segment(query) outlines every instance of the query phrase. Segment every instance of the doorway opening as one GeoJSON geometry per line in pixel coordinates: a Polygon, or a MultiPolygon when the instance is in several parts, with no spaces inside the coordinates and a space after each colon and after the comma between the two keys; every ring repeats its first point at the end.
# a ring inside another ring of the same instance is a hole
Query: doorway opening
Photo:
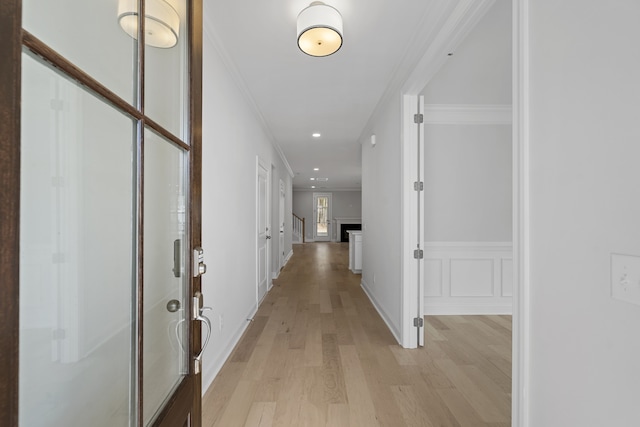
{"type": "Polygon", "coordinates": [[[313,193],[313,212],[314,218],[313,225],[314,241],[331,241],[331,207],[332,193],[313,193]]]}

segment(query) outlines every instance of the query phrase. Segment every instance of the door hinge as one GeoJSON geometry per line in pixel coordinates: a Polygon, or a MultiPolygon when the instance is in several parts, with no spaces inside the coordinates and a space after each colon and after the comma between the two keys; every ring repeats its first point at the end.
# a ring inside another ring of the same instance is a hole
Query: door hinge
{"type": "Polygon", "coordinates": [[[421,317],[417,317],[413,319],[414,323],[414,327],[424,327],[424,319],[421,317]]]}
{"type": "Polygon", "coordinates": [[[424,121],[424,115],[422,114],[414,114],[414,123],[418,124],[422,124],[424,121]]]}
{"type": "Polygon", "coordinates": [[[416,182],[414,182],[414,190],[417,191],[423,191],[424,189],[424,183],[420,181],[416,182]]]}
{"type": "Polygon", "coordinates": [[[417,259],[423,259],[424,255],[424,253],[422,249],[415,249],[414,252],[414,258],[417,259]]]}

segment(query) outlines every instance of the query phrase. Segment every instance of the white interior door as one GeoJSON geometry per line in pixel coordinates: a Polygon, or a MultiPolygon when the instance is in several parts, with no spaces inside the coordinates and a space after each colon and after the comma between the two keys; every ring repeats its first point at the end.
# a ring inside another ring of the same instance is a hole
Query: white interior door
{"type": "Polygon", "coordinates": [[[268,241],[272,238],[269,228],[269,199],[268,195],[269,183],[269,176],[268,171],[258,159],[257,164],[257,227],[257,300],[259,303],[266,295],[268,283],[269,247],[268,241]]]}
{"type": "Polygon", "coordinates": [[[283,268],[285,258],[284,247],[285,223],[285,191],[284,182],[280,179],[279,186],[280,191],[279,208],[279,265],[279,269],[283,268]]]}
{"type": "Polygon", "coordinates": [[[331,241],[331,193],[314,193],[313,202],[314,222],[313,220],[314,238],[315,241],[331,241]]]}

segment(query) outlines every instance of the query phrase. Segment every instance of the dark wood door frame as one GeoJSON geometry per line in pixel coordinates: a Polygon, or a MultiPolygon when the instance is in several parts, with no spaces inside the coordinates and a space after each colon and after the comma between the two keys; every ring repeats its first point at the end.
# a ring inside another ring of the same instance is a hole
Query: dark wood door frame
{"type": "MultiPolygon", "coordinates": [[[[22,30],[22,0],[2,0],[0,11],[0,68],[0,184],[2,188],[0,192],[0,418],[6,426],[17,426],[19,407],[19,319],[20,193],[21,53],[24,46],[87,88],[176,144],[189,150],[190,168],[192,181],[190,202],[191,218],[191,243],[193,247],[201,246],[201,181],[202,135],[202,0],[190,0],[188,23],[189,57],[190,127],[188,135],[188,146],[156,123],[145,117],[142,102],[137,110],[57,54],[36,38],[22,30]]],[[[190,363],[189,374],[178,389],[189,389],[183,396],[188,396],[188,400],[174,399],[169,402],[156,420],[155,425],[176,425],[175,414],[201,414],[201,373],[195,374],[194,364],[190,363]]],[[[200,350],[200,325],[192,323],[191,331],[192,355],[200,350]]],[[[191,296],[201,289],[201,280],[197,278],[191,281],[191,296]]],[[[191,417],[191,426],[201,427],[201,417],[191,417]]],[[[144,62],[143,44],[138,51],[140,65],[144,62]]],[[[144,35],[142,23],[139,40],[143,41],[144,35]]],[[[144,12],[143,0],[140,0],[140,12],[144,12]]]]}
{"type": "Polygon", "coordinates": [[[0,418],[10,426],[18,426],[19,318],[19,254],[20,164],[20,111],[21,89],[21,0],[3,0],[0,10],[0,84],[0,267],[0,418]]]}

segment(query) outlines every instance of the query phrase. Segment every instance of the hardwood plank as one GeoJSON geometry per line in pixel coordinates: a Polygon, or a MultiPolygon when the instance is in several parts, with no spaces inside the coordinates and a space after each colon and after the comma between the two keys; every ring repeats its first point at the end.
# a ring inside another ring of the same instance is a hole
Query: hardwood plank
{"type": "Polygon", "coordinates": [[[335,404],[347,403],[344,379],[338,346],[337,337],[331,334],[324,334],[322,337],[322,345],[323,367],[322,374],[324,386],[324,395],[326,403],[335,404]]]}
{"type": "Polygon", "coordinates": [[[506,421],[507,415],[498,408],[486,395],[480,387],[476,384],[451,360],[437,360],[436,364],[441,368],[456,387],[463,395],[474,409],[480,416],[483,421],[488,422],[499,422],[506,421]]]}
{"type": "Polygon", "coordinates": [[[322,366],[322,333],[320,319],[317,315],[308,319],[308,328],[304,353],[305,366],[322,366]]]}
{"type": "Polygon", "coordinates": [[[497,427],[510,425],[511,345],[508,316],[427,316],[427,340],[424,348],[409,350],[400,347],[360,287],[360,276],[347,271],[347,245],[331,243],[315,243],[296,246],[294,255],[259,309],[255,321],[264,323],[251,326],[205,396],[203,402],[204,426],[240,425],[307,426],[364,426],[399,427],[403,425],[497,427]],[[240,393],[244,393],[245,404],[238,403],[240,393]]]}
{"type": "Polygon", "coordinates": [[[269,427],[273,426],[273,420],[275,412],[276,402],[254,402],[251,407],[246,421],[244,425],[246,427],[269,427]]]}
{"type": "Polygon", "coordinates": [[[395,399],[401,411],[403,419],[403,425],[411,427],[434,427],[434,425],[424,411],[423,406],[415,393],[412,386],[403,385],[403,386],[391,386],[395,399]]]}
{"type": "Polygon", "coordinates": [[[266,316],[256,316],[246,332],[245,333],[245,337],[234,350],[232,358],[231,357],[232,362],[244,362],[248,361],[254,349],[257,342],[257,337],[259,337],[263,331],[268,319],[266,316]]]}
{"type": "Polygon", "coordinates": [[[256,381],[248,380],[240,380],[221,417],[213,426],[225,427],[244,426],[248,415],[252,405],[253,395],[256,391],[257,383],[256,381]]]}
{"type": "Polygon", "coordinates": [[[371,427],[379,425],[375,416],[375,410],[367,385],[367,383],[355,346],[340,346],[339,349],[344,370],[345,384],[350,407],[350,424],[353,426],[371,427]]]}
{"type": "Polygon", "coordinates": [[[349,414],[349,405],[345,404],[329,404],[328,411],[328,415],[327,420],[326,427],[350,427],[349,414]]]}
{"type": "Polygon", "coordinates": [[[446,389],[441,389],[436,391],[459,423],[461,427],[480,427],[486,425],[481,420],[479,415],[459,391],[453,388],[446,389]]]}

